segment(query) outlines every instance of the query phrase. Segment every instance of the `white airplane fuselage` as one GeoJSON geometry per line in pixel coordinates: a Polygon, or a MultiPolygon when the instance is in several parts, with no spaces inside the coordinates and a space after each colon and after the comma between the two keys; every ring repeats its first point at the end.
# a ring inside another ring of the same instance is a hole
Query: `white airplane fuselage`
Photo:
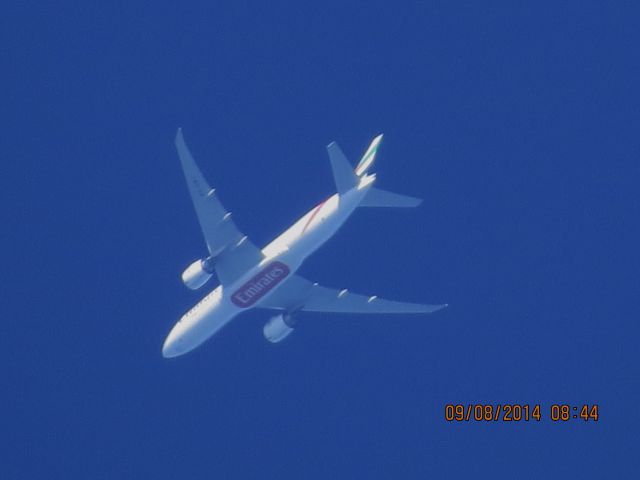
{"type": "Polygon", "coordinates": [[[240,279],[224,288],[220,284],[184,315],[174,326],[165,340],[162,351],[164,357],[175,357],[195,349],[242,312],[258,306],[272,294],[301,266],[305,259],[332,237],[360,204],[375,180],[375,175],[364,175],[356,187],[341,195],[335,194],[317,205],[262,250],[265,257],[261,262],[248,270],[240,279]]]}

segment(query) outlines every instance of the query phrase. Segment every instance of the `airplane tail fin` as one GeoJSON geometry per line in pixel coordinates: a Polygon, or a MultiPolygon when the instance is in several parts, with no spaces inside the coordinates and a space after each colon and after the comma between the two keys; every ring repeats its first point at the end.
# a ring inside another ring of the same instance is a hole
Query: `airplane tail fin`
{"type": "Polygon", "coordinates": [[[359,179],[354,172],[353,168],[336,142],[333,142],[326,147],[328,152],[338,193],[341,194],[345,193],[357,185],[359,179]]]}
{"type": "Polygon", "coordinates": [[[375,137],[358,164],[354,169],[336,142],[333,142],[326,147],[329,155],[337,190],[340,194],[344,193],[357,185],[360,180],[367,172],[374,162],[377,151],[384,135],[381,134],[375,137]]]}
{"type": "Polygon", "coordinates": [[[384,207],[407,208],[416,207],[422,203],[422,199],[405,195],[395,193],[373,187],[371,187],[362,201],[359,206],[364,207],[384,207]]]}
{"type": "Polygon", "coordinates": [[[365,174],[374,163],[376,154],[383,137],[383,133],[374,138],[370,145],[361,159],[357,166],[355,170],[356,175],[359,177],[365,174]]]}

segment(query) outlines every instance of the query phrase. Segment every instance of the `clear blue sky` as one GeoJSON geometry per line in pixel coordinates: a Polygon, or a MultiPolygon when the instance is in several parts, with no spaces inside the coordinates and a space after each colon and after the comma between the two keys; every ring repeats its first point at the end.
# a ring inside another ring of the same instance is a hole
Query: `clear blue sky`
{"type": "Polygon", "coordinates": [[[161,2],[13,2],[3,8],[2,31],[1,241],[3,251],[0,338],[2,393],[0,456],[4,478],[157,478],[630,478],[639,471],[638,243],[640,124],[638,7],[632,2],[489,2],[321,3],[161,2]],[[426,199],[420,209],[407,211],[361,211],[301,269],[305,276],[329,285],[406,300],[451,304],[447,311],[419,318],[305,316],[291,338],[276,347],[263,340],[261,329],[268,312],[247,313],[194,353],[171,361],[161,358],[160,347],[172,324],[204,294],[187,291],[179,281],[181,270],[205,251],[172,142],[178,126],[239,226],[259,244],[264,244],[334,189],[324,146],[335,139],[354,162],[375,134],[386,133],[376,165],[379,186],[426,199]],[[541,403],[545,418],[539,423],[446,423],[445,403],[541,403]],[[600,404],[600,422],[553,423],[547,418],[552,403],[600,404]]]}

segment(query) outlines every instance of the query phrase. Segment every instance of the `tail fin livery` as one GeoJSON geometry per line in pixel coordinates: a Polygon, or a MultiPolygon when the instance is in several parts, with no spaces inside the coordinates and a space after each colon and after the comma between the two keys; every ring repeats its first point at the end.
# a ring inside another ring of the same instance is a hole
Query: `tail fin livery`
{"type": "Polygon", "coordinates": [[[361,176],[367,172],[369,168],[373,165],[378,148],[383,138],[383,133],[374,138],[372,142],[361,159],[356,168],[355,172],[357,176],[361,176]]]}

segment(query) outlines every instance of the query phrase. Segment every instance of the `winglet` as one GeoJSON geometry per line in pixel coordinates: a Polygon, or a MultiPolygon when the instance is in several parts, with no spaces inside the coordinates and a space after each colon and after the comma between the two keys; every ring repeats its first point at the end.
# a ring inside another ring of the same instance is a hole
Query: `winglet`
{"type": "Polygon", "coordinates": [[[174,142],[177,148],[178,146],[179,145],[186,145],[185,143],[183,134],[182,129],[180,126],[177,130],[174,142]]]}

